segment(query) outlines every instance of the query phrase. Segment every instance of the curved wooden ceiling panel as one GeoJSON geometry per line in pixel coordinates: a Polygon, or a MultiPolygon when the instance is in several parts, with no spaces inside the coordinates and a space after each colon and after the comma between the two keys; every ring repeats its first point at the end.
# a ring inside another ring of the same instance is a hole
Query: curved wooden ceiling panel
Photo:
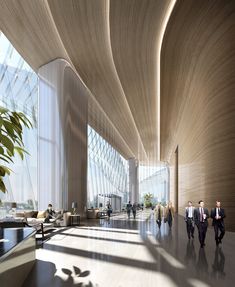
{"type": "Polygon", "coordinates": [[[48,2],[61,39],[70,58],[82,79],[100,104],[104,109],[107,115],[114,124],[125,140],[134,154],[138,156],[139,148],[138,144],[140,140],[137,129],[128,105],[114,65],[111,48],[109,29],[109,1],[80,1],[66,0],[66,6],[64,0],[49,0],[48,2]]]}
{"type": "Polygon", "coordinates": [[[121,1],[111,0],[110,7],[110,35],[114,60],[118,74],[134,118],[149,159],[157,160],[157,109],[157,58],[159,46],[159,36],[162,24],[167,11],[168,6],[171,1],[151,0],[135,0],[121,1]]]}
{"type": "Polygon", "coordinates": [[[38,70],[39,67],[57,58],[63,58],[71,63],[58,34],[52,17],[46,1],[31,0],[33,1],[25,0],[18,1],[8,0],[0,0],[0,29],[8,38],[19,52],[31,66],[33,69],[38,70]]]}
{"type": "Polygon", "coordinates": [[[159,51],[159,35],[168,7],[173,0],[124,0],[120,1],[110,0],[23,0],[19,1],[9,0],[0,0],[0,28],[30,65],[36,70],[41,66],[57,58],[62,58],[71,63],[102,109],[94,108],[95,103],[91,100],[90,113],[95,110],[95,114],[89,114],[89,123],[122,153],[126,158],[134,156],[142,161],[157,160],[157,108],[157,55],[159,51]],[[103,126],[105,121],[107,127],[103,126]],[[102,110],[103,114],[98,114],[102,110]]]}

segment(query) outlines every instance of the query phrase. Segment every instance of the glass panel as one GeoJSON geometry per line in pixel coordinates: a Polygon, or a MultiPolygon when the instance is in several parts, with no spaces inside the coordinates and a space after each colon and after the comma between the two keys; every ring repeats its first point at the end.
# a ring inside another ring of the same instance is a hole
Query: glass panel
{"type": "Polygon", "coordinates": [[[37,125],[38,91],[38,78],[36,74],[13,47],[4,34],[0,32],[0,106],[6,107],[11,110],[22,111],[29,117],[33,125],[32,130],[24,129],[23,135],[23,139],[26,149],[30,155],[26,155],[23,161],[16,155],[14,160],[14,164],[9,164],[9,166],[13,171],[10,177],[6,177],[5,181],[8,192],[4,194],[0,191],[0,198],[2,202],[2,206],[0,208],[1,212],[0,216],[5,215],[9,210],[11,205],[10,202],[17,202],[17,209],[37,209],[37,125]]]}
{"type": "Polygon", "coordinates": [[[88,208],[94,207],[95,208],[100,208],[102,209],[106,207],[107,202],[110,202],[114,211],[120,211],[127,202],[129,198],[128,181],[129,172],[128,167],[128,162],[109,144],[97,133],[88,125],[88,204],[88,208]]]}
{"type": "Polygon", "coordinates": [[[152,197],[150,201],[152,205],[156,205],[157,202],[160,202],[164,204],[168,202],[169,198],[169,174],[168,165],[162,162],[157,166],[146,166],[140,165],[139,170],[139,185],[140,199],[141,203],[144,203],[144,195],[149,193],[153,196],[152,197]]]}

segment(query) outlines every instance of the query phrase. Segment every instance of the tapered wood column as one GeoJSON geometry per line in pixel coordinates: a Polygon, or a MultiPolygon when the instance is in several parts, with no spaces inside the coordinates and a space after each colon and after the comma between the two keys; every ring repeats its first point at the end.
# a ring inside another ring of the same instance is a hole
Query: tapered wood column
{"type": "Polygon", "coordinates": [[[39,209],[45,209],[48,203],[52,203],[55,208],[63,208],[67,210],[71,210],[72,202],[77,202],[78,206],[78,212],[84,216],[87,199],[87,118],[88,90],[78,76],[71,67],[65,60],[59,59],[42,66],[39,70],[40,81],[39,86],[39,144],[38,148],[39,156],[39,209]]]}

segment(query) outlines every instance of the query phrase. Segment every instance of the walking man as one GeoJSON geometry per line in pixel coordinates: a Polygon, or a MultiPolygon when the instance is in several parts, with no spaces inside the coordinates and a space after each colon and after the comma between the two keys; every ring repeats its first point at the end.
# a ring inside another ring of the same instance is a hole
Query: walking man
{"type": "Polygon", "coordinates": [[[226,211],[222,208],[221,207],[221,203],[220,201],[216,201],[216,207],[211,210],[211,217],[213,220],[212,225],[214,228],[216,245],[218,246],[221,243],[224,236],[225,232],[224,218],[226,217],[225,212],[226,211]],[[219,234],[220,231],[220,236],[219,234]]]}
{"type": "Polygon", "coordinates": [[[191,237],[194,238],[194,213],[195,209],[194,206],[193,206],[191,201],[188,201],[188,205],[185,209],[185,216],[186,226],[188,237],[189,240],[191,237]]]}
{"type": "Polygon", "coordinates": [[[132,209],[134,220],[136,218],[137,206],[137,205],[135,202],[132,207],[132,209]]]}
{"type": "Polygon", "coordinates": [[[163,216],[163,208],[161,204],[162,203],[158,203],[155,208],[154,212],[155,214],[155,218],[159,228],[160,229],[163,216]]]}
{"type": "Polygon", "coordinates": [[[195,223],[198,229],[199,241],[202,249],[205,245],[205,241],[208,224],[209,213],[207,208],[204,208],[204,201],[200,200],[199,203],[199,207],[195,210],[194,215],[194,217],[195,223]]]}
{"type": "Polygon", "coordinates": [[[127,211],[128,219],[130,219],[130,214],[132,209],[132,205],[130,201],[129,202],[127,205],[127,211]]]}

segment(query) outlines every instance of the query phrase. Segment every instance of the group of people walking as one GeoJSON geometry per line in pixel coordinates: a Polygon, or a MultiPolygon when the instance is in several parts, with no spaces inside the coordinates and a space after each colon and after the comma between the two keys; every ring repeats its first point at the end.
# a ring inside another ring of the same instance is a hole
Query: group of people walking
{"type": "Polygon", "coordinates": [[[132,211],[134,219],[136,218],[137,208],[137,204],[135,203],[133,203],[133,206],[130,201],[129,201],[126,208],[128,219],[130,219],[131,213],[132,211]]]}
{"type": "Polygon", "coordinates": [[[172,223],[174,218],[174,212],[175,214],[174,208],[171,201],[165,207],[159,203],[156,206],[154,210],[155,217],[157,224],[159,228],[160,229],[162,222],[163,219],[165,224],[167,221],[170,229],[172,227],[172,223]]]}
{"type": "Polygon", "coordinates": [[[226,218],[225,211],[221,206],[221,202],[217,200],[215,208],[212,208],[210,214],[209,213],[208,209],[204,207],[204,201],[200,200],[198,204],[200,205],[196,208],[195,208],[190,200],[188,203],[188,205],[185,210],[185,218],[188,238],[194,238],[194,233],[195,225],[197,226],[198,230],[199,241],[202,248],[205,246],[205,242],[208,225],[208,218],[211,217],[212,219],[212,225],[214,228],[216,245],[222,244],[222,240],[225,234],[225,229],[224,220],[225,216],[226,218]]]}
{"type": "MultiPolygon", "coordinates": [[[[188,206],[185,209],[185,218],[187,234],[189,239],[194,238],[195,224],[198,230],[198,235],[201,248],[205,247],[205,242],[208,225],[208,218],[212,218],[212,225],[214,228],[216,245],[222,244],[222,240],[225,234],[225,229],[224,220],[225,216],[226,218],[225,211],[221,206],[221,202],[217,200],[216,203],[215,208],[212,208],[210,214],[209,213],[208,209],[204,207],[204,201],[200,199],[198,207],[194,207],[191,201],[188,202],[188,206]]],[[[163,220],[169,224],[169,228],[171,228],[174,217],[174,208],[170,201],[167,206],[163,207],[159,202],[154,209],[155,217],[156,221],[159,228],[160,229],[163,220]]]]}

